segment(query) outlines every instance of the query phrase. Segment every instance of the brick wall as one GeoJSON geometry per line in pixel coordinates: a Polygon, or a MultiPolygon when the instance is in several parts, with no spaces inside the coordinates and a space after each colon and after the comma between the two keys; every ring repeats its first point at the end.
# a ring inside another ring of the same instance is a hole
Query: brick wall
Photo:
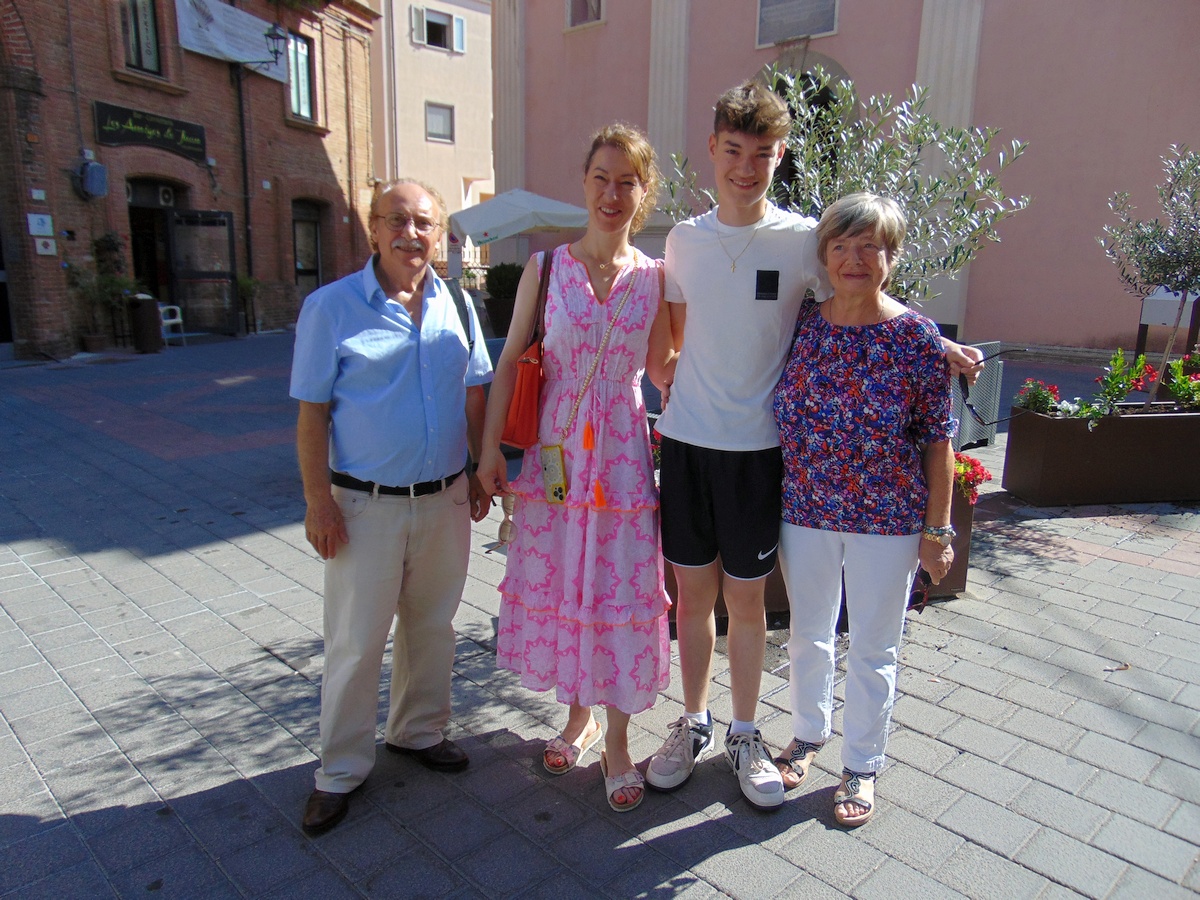
{"type": "Polygon", "coordinates": [[[295,120],[288,112],[288,86],[242,68],[250,222],[246,223],[237,80],[230,64],[179,48],[174,0],[155,0],[162,76],[144,75],[126,67],[118,0],[73,1],[69,8],[59,0],[0,0],[0,156],[14,163],[0,168],[0,218],[17,357],[64,356],[78,350],[90,318],[84,305],[66,286],[63,263],[90,264],[92,239],[111,230],[122,237],[128,250],[131,232],[126,179],[146,179],[173,187],[177,206],[233,213],[236,269],[261,281],[252,329],[290,327],[297,314],[291,216],[294,199],[321,204],[322,277],[328,282],[359,268],[367,255],[365,192],[372,174],[369,36],[376,15],[369,6],[349,0],[302,12],[265,0],[245,0],[241,10],[313,40],[318,113],[314,124],[295,120]],[[93,116],[94,100],[204,126],[210,166],[151,146],[99,146],[93,116]],[[72,187],[71,174],[86,147],[108,171],[109,196],[84,200],[72,187]],[[39,256],[25,220],[27,212],[52,215],[58,253],[39,256]]]}

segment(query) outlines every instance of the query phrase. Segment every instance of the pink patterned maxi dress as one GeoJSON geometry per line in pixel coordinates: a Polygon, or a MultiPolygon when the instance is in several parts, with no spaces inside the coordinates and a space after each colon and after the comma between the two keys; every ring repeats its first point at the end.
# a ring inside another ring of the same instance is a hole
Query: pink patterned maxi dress
{"type": "Polygon", "coordinates": [[[613,706],[631,715],[651,707],[669,679],[668,597],[663,586],[663,562],[660,550],[658,504],[645,406],[640,391],[650,332],[660,295],[659,264],[635,250],[635,262],[619,273],[604,304],[597,301],[584,266],[563,245],[554,252],[546,306],[545,371],[539,431],[542,444],[562,443],[568,487],[564,505],[546,501],[538,445],[525,452],[520,476],[510,484],[518,497],[514,514],[515,538],[508,551],[499,620],[497,665],[519,673],[524,687],[541,692],[554,688],[559,702],[613,706]],[[561,435],[611,317],[632,279],[632,287],[568,434],[561,435]]]}

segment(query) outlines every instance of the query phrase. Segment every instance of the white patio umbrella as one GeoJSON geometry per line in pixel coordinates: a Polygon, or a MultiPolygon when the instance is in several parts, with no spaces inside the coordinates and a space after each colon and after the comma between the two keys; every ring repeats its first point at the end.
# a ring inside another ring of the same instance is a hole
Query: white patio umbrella
{"type": "Polygon", "coordinates": [[[450,215],[450,232],[461,244],[468,236],[476,246],[523,233],[586,228],[587,214],[585,209],[519,189],[515,189],[500,194],[488,200],[450,215]]]}

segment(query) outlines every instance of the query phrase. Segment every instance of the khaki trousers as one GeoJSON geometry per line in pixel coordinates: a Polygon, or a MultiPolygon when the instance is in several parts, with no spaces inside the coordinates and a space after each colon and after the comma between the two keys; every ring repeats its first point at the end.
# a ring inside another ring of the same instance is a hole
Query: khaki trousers
{"type": "Polygon", "coordinates": [[[324,634],[325,660],[320,717],[321,765],[314,776],[317,789],[338,793],[350,792],[366,778],[375,762],[379,680],[387,635],[395,618],[389,712],[385,733],[387,743],[420,750],[440,743],[451,712],[450,695],[455,636],[452,624],[465,584],[470,544],[468,477],[460,476],[449,488],[437,494],[416,498],[383,496],[336,487],[332,490],[345,518],[349,540],[325,566],[324,634]]]}

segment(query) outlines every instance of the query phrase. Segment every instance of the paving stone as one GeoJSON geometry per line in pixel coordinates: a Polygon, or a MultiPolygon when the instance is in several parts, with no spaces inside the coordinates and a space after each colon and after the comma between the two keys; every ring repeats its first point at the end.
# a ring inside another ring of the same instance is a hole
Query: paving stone
{"type": "Polygon", "coordinates": [[[1064,719],[1073,724],[1120,741],[1130,741],[1144,725],[1144,721],[1137,717],[1093,701],[1080,699],[1075,701],[1063,714],[1064,719]]]}
{"type": "Polygon", "coordinates": [[[895,806],[889,806],[880,809],[871,819],[871,829],[861,831],[862,839],[894,859],[919,872],[932,875],[946,862],[963,843],[962,838],[922,817],[895,806]]]}
{"type": "Polygon", "coordinates": [[[980,796],[1004,807],[1031,782],[1028,777],[990,761],[965,752],[938,771],[937,776],[969,793],[980,796]]]}
{"type": "Polygon", "coordinates": [[[726,847],[706,856],[688,867],[719,890],[733,897],[763,897],[774,896],[784,890],[795,877],[796,873],[795,867],[785,859],[756,844],[726,847]]]}
{"type": "Polygon", "coordinates": [[[1194,736],[1187,732],[1153,723],[1149,723],[1132,739],[1135,745],[1156,755],[1173,759],[1193,769],[1200,769],[1200,743],[1194,736]]]}
{"type": "Polygon", "coordinates": [[[1146,900],[1151,897],[1155,900],[1195,900],[1196,891],[1167,881],[1140,868],[1130,867],[1120,879],[1106,900],[1146,900]]]}
{"type": "Polygon", "coordinates": [[[1068,749],[1074,746],[1083,734],[1084,730],[1048,715],[1028,709],[1020,709],[1000,726],[1004,731],[1052,748],[1068,749]]]}
{"type": "Polygon", "coordinates": [[[1121,772],[1130,778],[1139,781],[1144,780],[1160,761],[1161,756],[1099,734],[1086,733],[1072,749],[1072,754],[1085,762],[1089,762],[1099,767],[1121,772]]]}
{"type": "Polygon", "coordinates": [[[898,698],[893,708],[892,718],[895,723],[925,735],[935,736],[958,721],[958,715],[913,696],[903,696],[898,698]]]}
{"type": "MultiPolygon", "coordinates": [[[[1177,797],[1149,785],[1139,783],[1107,771],[1099,771],[1088,784],[1077,792],[1078,796],[1095,804],[1135,819],[1153,827],[1161,827],[1178,807],[1179,801],[1177,797]]],[[[1188,776],[1194,779],[1194,772],[1188,776]]]]}
{"type": "Polygon", "coordinates": [[[1164,759],[1146,781],[1150,785],[1175,797],[1200,805],[1200,781],[1197,777],[1194,769],[1172,759],[1164,759]]]}
{"type": "Polygon", "coordinates": [[[1006,699],[983,693],[972,688],[961,686],[939,704],[942,708],[947,709],[991,725],[999,725],[1017,710],[1017,706],[1006,699]]]}
{"type": "Polygon", "coordinates": [[[1042,828],[1015,854],[1015,860],[1057,882],[1090,897],[1105,897],[1128,868],[1122,861],[1054,830],[1042,828]]]}
{"type": "Polygon", "coordinates": [[[884,864],[888,857],[859,838],[849,838],[854,841],[852,846],[847,847],[847,836],[841,829],[809,828],[798,839],[787,844],[778,851],[780,856],[802,868],[836,889],[849,894],[874,871],[884,864]]]}
{"type": "Polygon", "coordinates": [[[1115,815],[1101,829],[1092,842],[1093,846],[1176,883],[1180,882],[1197,859],[1197,845],[1177,838],[1121,815],[1115,815]]]}
{"type": "Polygon", "coordinates": [[[1000,693],[1001,697],[1023,707],[1053,716],[1059,716],[1070,706],[1074,699],[1048,687],[1041,683],[1034,683],[1018,677],[1005,686],[1000,693]]]}
{"type": "Polygon", "coordinates": [[[1193,803],[1182,803],[1165,826],[1167,832],[1196,844],[1200,844],[1200,806],[1193,803]]]}
{"type": "Polygon", "coordinates": [[[1112,817],[1112,813],[1104,808],[1080,799],[1054,786],[1037,781],[1033,781],[1025,786],[1007,806],[1012,811],[1084,842],[1089,842],[1101,826],[1112,817]]]}
{"type": "Polygon", "coordinates": [[[1001,762],[1021,746],[1024,742],[997,728],[966,718],[961,718],[938,736],[941,741],[983,758],[1001,762]]]}
{"type": "Polygon", "coordinates": [[[0,849],[0,894],[20,893],[25,886],[41,880],[48,872],[77,865],[89,859],[84,843],[69,825],[64,823],[48,830],[37,833],[0,849]]]}
{"type": "Polygon", "coordinates": [[[940,741],[906,729],[899,729],[889,736],[887,751],[889,757],[904,762],[922,771],[932,774],[958,755],[961,751],[940,741]]]}
{"type": "Polygon", "coordinates": [[[964,792],[960,789],[944,782],[904,763],[892,762],[878,782],[877,795],[926,820],[932,820],[951,806],[964,792]]]}
{"type": "Polygon", "coordinates": [[[1016,814],[994,803],[972,794],[966,794],[936,819],[937,823],[969,840],[1004,856],[1011,857],[1037,830],[1038,826],[1016,814]]]}
{"type": "Polygon", "coordinates": [[[893,900],[897,897],[945,898],[949,900],[960,897],[959,893],[924,874],[894,860],[888,860],[855,890],[854,896],[863,900],[893,900]]]}
{"type": "Polygon", "coordinates": [[[973,843],[963,843],[933,875],[937,880],[972,900],[1018,900],[1040,898],[1047,883],[1046,879],[1024,867],[973,843]]]}

